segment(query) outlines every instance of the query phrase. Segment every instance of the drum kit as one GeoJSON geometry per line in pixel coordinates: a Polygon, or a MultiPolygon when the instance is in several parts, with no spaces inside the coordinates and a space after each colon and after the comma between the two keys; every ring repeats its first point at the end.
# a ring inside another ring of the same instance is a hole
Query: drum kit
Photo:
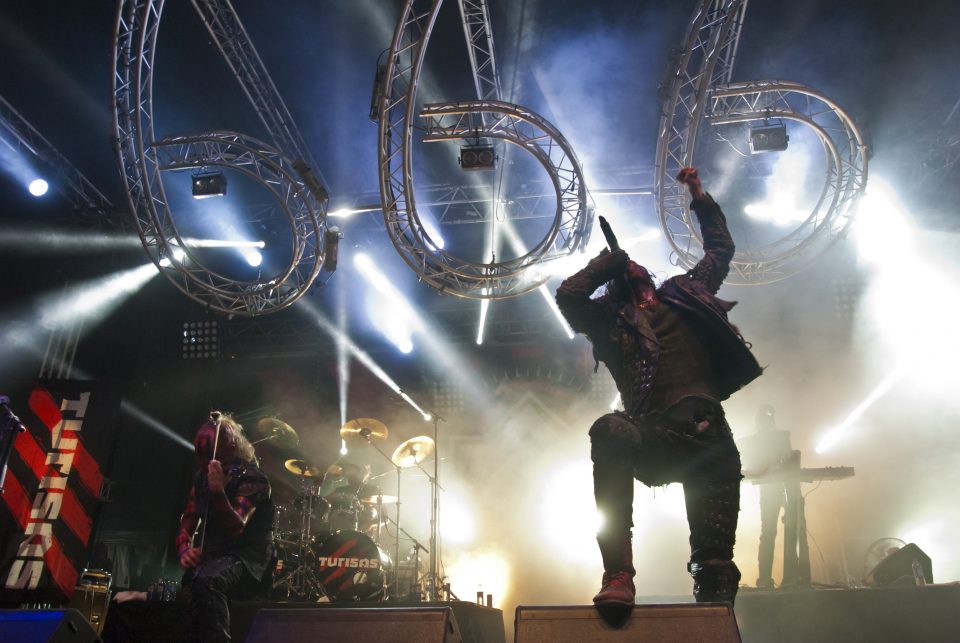
{"type": "MultiPolygon", "coordinates": [[[[433,454],[435,443],[429,436],[418,436],[404,442],[389,456],[378,447],[390,435],[387,427],[376,419],[362,418],[349,421],[340,430],[340,437],[349,445],[369,444],[390,461],[398,476],[397,495],[386,495],[373,482],[381,476],[371,476],[371,467],[341,459],[323,468],[301,459],[289,459],[284,462],[285,472],[296,477],[298,490],[291,502],[274,506],[273,533],[278,556],[271,595],[276,599],[327,602],[350,601],[381,601],[389,599],[419,599],[423,569],[419,557],[420,549],[427,550],[399,526],[399,474],[402,469],[418,466],[433,454]],[[400,559],[401,533],[414,543],[412,559],[393,564],[400,559]],[[388,553],[388,537],[393,540],[393,558],[388,553]]],[[[293,427],[277,419],[267,418],[258,422],[253,443],[268,441],[281,448],[295,448],[300,442],[293,427]]]]}

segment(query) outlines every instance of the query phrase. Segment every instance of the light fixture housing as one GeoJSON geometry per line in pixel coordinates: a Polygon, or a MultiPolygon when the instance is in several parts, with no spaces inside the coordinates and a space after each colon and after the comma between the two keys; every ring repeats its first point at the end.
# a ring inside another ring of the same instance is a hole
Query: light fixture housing
{"type": "Polygon", "coordinates": [[[787,149],[789,139],[784,122],[779,124],[765,124],[761,126],[754,126],[750,128],[750,141],[749,139],[750,150],[752,154],[775,151],[783,151],[787,149]]]}
{"type": "Polygon", "coordinates": [[[192,175],[192,194],[195,199],[202,199],[226,195],[227,185],[227,181],[225,175],[221,172],[207,172],[192,175]]]}
{"type": "Polygon", "coordinates": [[[466,171],[488,171],[496,169],[496,154],[492,145],[472,145],[461,147],[459,161],[461,168],[466,171]]]}

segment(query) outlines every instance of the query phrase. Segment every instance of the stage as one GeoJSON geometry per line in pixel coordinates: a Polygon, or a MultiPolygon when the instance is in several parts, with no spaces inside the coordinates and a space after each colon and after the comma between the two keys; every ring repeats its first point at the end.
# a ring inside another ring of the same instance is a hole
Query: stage
{"type": "MultiPolygon", "coordinates": [[[[744,588],[738,597],[735,613],[743,643],[848,643],[858,641],[901,643],[906,641],[949,642],[960,640],[960,623],[956,618],[956,607],[960,602],[960,584],[883,589],[815,589],[788,591],[760,591],[744,588]]],[[[351,603],[319,604],[272,602],[238,602],[231,604],[233,641],[245,641],[260,610],[314,610],[318,618],[300,617],[301,624],[289,622],[296,619],[274,612],[274,621],[308,634],[330,626],[332,610],[364,610],[364,617],[373,622],[394,619],[397,612],[408,612],[413,619],[419,614],[450,607],[461,640],[465,643],[502,643],[513,638],[515,614],[460,601],[445,603],[351,603]]],[[[186,608],[177,602],[129,602],[110,606],[103,635],[104,643],[156,643],[186,640],[186,608]]],[[[594,628],[597,641],[637,640],[624,637],[629,633],[608,628],[598,619],[593,606],[569,606],[562,609],[566,622],[560,624],[554,640],[564,641],[563,633],[572,634],[571,619],[591,622],[577,626],[594,628]]],[[[673,604],[695,609],[687,597],[639,597],[633,616],[673,604]]],[[[681,633],[692,611],[679,610],[669,626],[681,633]]],[[[344,641],[369,641],[368,636],[352,639],[345,635],[344,641]]],[[[519,609],[546,611],[553,608],[539,606],[519,609]]]]}

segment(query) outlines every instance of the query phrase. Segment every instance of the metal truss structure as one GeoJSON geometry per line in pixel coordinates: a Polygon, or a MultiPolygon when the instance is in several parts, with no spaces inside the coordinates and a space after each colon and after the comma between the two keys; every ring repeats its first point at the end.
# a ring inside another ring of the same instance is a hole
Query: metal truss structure
{"type": "MultiPolygon", "coordinates": [[[[587,241],[590,229],[587,196],[579,163],[568,144],[554,127],[533,112],[516,105],[490,100],[430,105],[418,116],[416,93],[426,49],[442,0],[406,0],[392,41],[380,96],[378,150],[381,198],[385,223],[389,236],[403,259],[427,283],[440,291],[464,298],[496,300],[518,296],[539,287],[547,277],[529,269],[540,263],[575,251],[587,241]],[[525,254],[509,261],[483,263],[462,259],[433,246],[417,214],[412,174],[415,120],[419,116],[428,118],[426,141],[484,137],[505,139],[532,153],[551,174],[558,201],[555,222],[546,236],[525,254]],[[576,208],[572,208],[572,195],[576,195],[576,208]]],[[[487,3],[462,0],[461,12],[477,93],[481,98],[499,93],[487,3]]]]}
{"type": "MultiPolygon", "coordinates": [[[[731,265],[731,272],[744,283],[764,283],[788,276],[803,266],[808,259],[816,256],[845,234],[853,220],[850,208],[865,187],[867,162],[862,137],[854,123],[837,105],[817,91],[796,83],[781,81],[755,81],[713,86],[710,96],[711,108],[706,121],[715,126],[776,118],[800,123],[810,128],[821,142],[825,157],[826,173],[822,191],[809,216],[797,227],[774,243],[741,251],[731,265]]],[[[695,261],[688,244],[683,261],[692,265],[695,261]]],[[[683,238],[680,233],[670,237],[676,242],[683,238]]]]}
{"type": "Polygon", "coordinates": [[[502,98],[500,83],[494,54],[493,39],[488,6],[486,0],[459,0],[459,4],[468,50],[478,100],[498,100],[502,98]]]}
{"type": "Polygon", "coordinates": [[[119,227],[115,217],[115,208],[109,199],[90,181],[7,101],[0,95],[0,130],[7,135],[0,137],[0,141],[5,143],[18,153],[27,153],[33,157],[42,165],[44,170],[52,172],[51,183],[63,196],[69,200],[75,211],[84,216],[84,221],[105,224],[111,227],[119,227]]]}
{"type": "Polygon", "coordinates": [[[114,45],[115,74],[113,78],[115,147],[128,199],[145,250],[163,274],[187,296],[212,309],[229,314],[252,316],[273,312],[294,303],[313,284],[323,265],[326,192],[312,171],[309,154],[274,85],[228,0],[198,0],[193,3],[273,140],[273,145],[236,133],[216,132],[160,139],[156,135],[153,114],[153,69],[163,0],[119,0],[114,45]],[[286,268],[250,281],[236,280],[213,271],[188,254],[186,262],[176,260],[173,249],[189,251],[180,236],[165,194],[162,178],[163,172],[212,164],[236,170],[258,181],[279,203],[296,241],[286,268]]]}
{"type": "Polygon", "coordinates": [[[796,229],[778,241],[759,248],[738,248],[728,281],[741,284],[767,284],[796,274],[848,228],[850,208],[866,187],[867,164],[863,138],[852,121],[835,103],[816,91],[791,82],[759,81],[752,83],[730,83],[748,0],[700,0],[691,18],[683,43],[674,60],[676,67],[668,87],[663,88],[664,101],[658,133],[654,189],[659,220],[675,252],[678,265],[691,268],[700,257],[697,229],[688,209],[688,194],[673,178],[685,166],[694,165],[698,131],[703,121],[716,126],[737,122],[761,121],[772,116],[792,120],[813,128],[823,144],[828,166],[823,192],[810,216],[796,229]]]}

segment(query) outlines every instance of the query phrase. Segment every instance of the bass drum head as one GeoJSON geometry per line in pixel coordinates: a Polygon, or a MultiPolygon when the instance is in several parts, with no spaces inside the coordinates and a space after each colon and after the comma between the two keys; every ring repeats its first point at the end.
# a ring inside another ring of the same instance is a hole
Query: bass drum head
{"type": "Polygon", "coordinates": [[[325,588],[332,601],[379,601],[385,598],[387,579],[390,563],[389,557],[366,535],[360,532],[349,530],[343,530],[330,535],[320,545],[315,547],[317,562],[318,578],[325,588]]]}

